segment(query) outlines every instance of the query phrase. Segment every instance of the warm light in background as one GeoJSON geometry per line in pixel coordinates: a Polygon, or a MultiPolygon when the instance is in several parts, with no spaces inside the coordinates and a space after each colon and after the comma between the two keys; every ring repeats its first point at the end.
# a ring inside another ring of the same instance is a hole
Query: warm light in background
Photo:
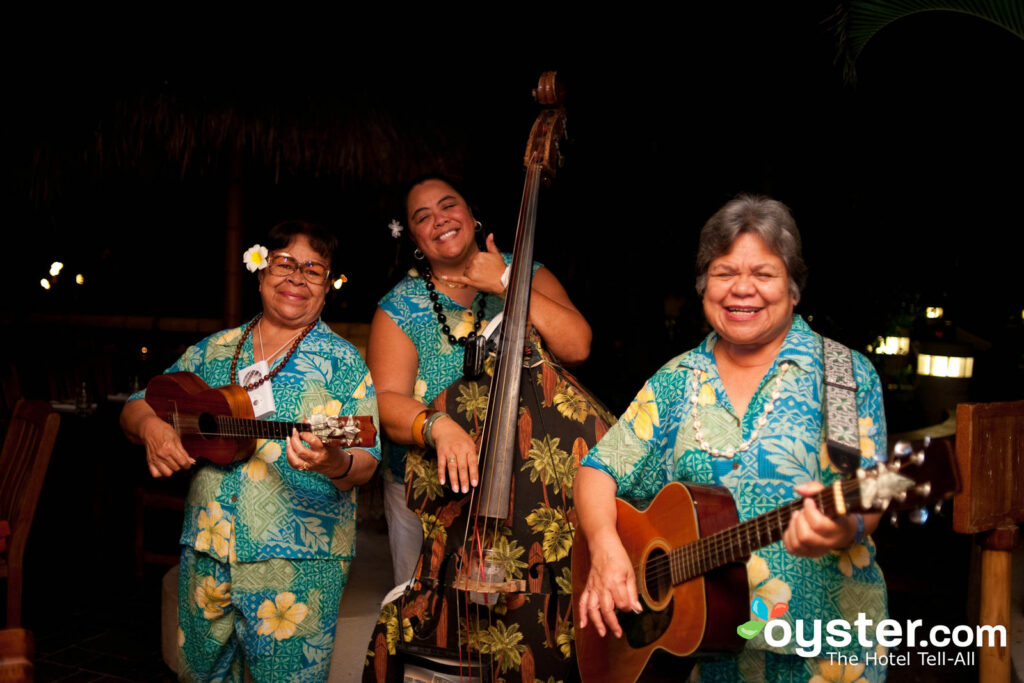
{"type": "Polygon", "coordinates": [[[80,273],[75,275],[75,280],[76,284],[80,285],[84,284],[85,280],[83,275],[80,273]]]}
{"type": "Polygon", "coordinates": [[[48,290],[52,287],[48,279],[44,278],[40,280],[40,285],[43,289],[48,290]]]}
{"type": "Polygon", "coordinates": [[[64,263],[56,261],[51,264],[49,272],[50,276],[57,276],[60,272],[63,267],[64,263]]]}
{"type": "Polygon", "coordinates": [[[334,279],[333,285],[336,290],[340,289],[345,282],[347,282],[347,277],[344,275],[340,275],[335,281],[334,279]]]}
{"type": "Polygon", "coordinates": [[[930,319],[938,319],[942,318],[943,314],[943,307],[927,307],[925,311],[926,317],[930,319]]]}
{"type": "Polygon", "coordinates": [[[917,371],[919,375],[938,377],[961,378],[970,378],[973,373],[973,357],[944,356],[921,354],[918,357],[918,364],[917,371]]]}
{"type": "MultiPolygon", "coordinates": [[[[909,354],[910,346],[910,341],[909,337],[903,337],[889,336],[884,338],[879,337],[873,352],[880,355],[905,355],[909,354]]],[[[872,350],[869,345],[868,350],[872,350]]]]}
{"type": "Polygon", "coordinates": [[[140,351],[141,355],[147,355],[149,350],[147,346],[141,346],[140,351]]]}

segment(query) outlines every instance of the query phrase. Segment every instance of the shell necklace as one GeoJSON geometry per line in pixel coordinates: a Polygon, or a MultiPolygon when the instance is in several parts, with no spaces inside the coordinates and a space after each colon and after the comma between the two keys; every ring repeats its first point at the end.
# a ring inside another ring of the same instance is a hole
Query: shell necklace
{"type": "Polygon", "coordinates": [[[694,372],[693,387],[693,392],[690,400],[693,405],[693,427],[697,443],[701,449],[713,456],[729,458],[748,450],[757,439],[760,431],[768,422],[769,415],[773,412],[776,402],[781,394],[781,387],[782,381],[790,366],[789,362],[784,362],[781,366],[776,378],[770,400],[766,402],[761,416],[756,420],[755,427],[748,438],[735,448],[728,448],[723,451],[713,447],[702,432],[702,424],[698,414],[701,384],[700,379],[700,372],[694,372]]]}

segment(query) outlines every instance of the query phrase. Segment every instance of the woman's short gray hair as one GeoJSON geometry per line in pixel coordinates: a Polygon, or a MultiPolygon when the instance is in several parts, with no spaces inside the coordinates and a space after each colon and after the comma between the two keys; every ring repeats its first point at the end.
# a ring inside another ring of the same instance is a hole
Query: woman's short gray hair
{"type": "Polygon", "coordinates": [[[757,195],[741,194],[718,210],[705,224],[701,231],[696,263],[696,290],[703,297],[707,284],[709,266],[714,259],[728,253],[739,235],[750,232],[761,238],[769,248],[781,258],[786,267],[791,293],[797,301],[806,281],[807,269],[802,256],[801,238],[794,219],[787,206],[776,200],[757,195]]]}

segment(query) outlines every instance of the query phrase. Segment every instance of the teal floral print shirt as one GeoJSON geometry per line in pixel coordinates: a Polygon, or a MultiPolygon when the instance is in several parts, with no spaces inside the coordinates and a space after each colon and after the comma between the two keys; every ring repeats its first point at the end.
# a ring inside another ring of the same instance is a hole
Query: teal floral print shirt
{"type": "MultiPolygon", "coordinates": [[[[253,456],[227,466],[205,463],[196,468],[186,503],[181,543],[225,562],[251,562],[274,558],[295,559],[352,559],[355,554],[355,519],[358,486],[341,492],[322,474],[295,470],[287,463],[284,441],[259,439],[253,456]]],[[[370,415],[379,427],[376,401],[370,374],[355,347],[333,332],[322,320],[318,322],[271,383],[276,412],[266,419],[300,423],[313,413],[370,415]]],[[[188,349],[166,372],[189,371],[199,376],[212,388],[230,383],[230,364],[245,326],[213,334],[188,349]]],[[[253,364],[252,334],[243,343],[237,367],[241,369],[253,364]]],[[[365,451],[380,460],[379,441],[365,451]]],[[[142,391],[129,400],[145,397],[142,391]]]]}
{"type": "MultiPolygon", "coordinates": [[[[839,477],[827,454],[822,426],[822,385],[824,372],[821,339],[796,315],[777,358],[760,385],[743,416],[736,415],[719,376],[713,353],[718,336],[714,331],[698,347],[668,362],[645,384],[622,417],[582,461],[582,465],[598,468],[615,479],[620,498],[650,498],[671,480],[725,486],[736,502],[740,522],[767,512],[799,498],[793,487],[812,480],[828,485],[839,477]],[[780,394],[751,447],[730,457],[712,456],[697,443],[694,419],[699,417],[703,439],[719,452],[735,448],[751,436],[775,390],[776,379],[785,363],[788,367],[779,386],[780,394]]],[[[886,617],[886,591],[882,574],[876,564],[874,543],[868,537],[860,544],[813,559],[791,556],[780,541],[754,552],[747,564],[751,600],[759,596],[770,606],[783,601],[790,606],[783,619],[794,621],[845,619],[853,623],[861,611],[876,623],[886,617]]],[[[862,464],[869,468],[886,449],[886,431],[880,382],[872,366],[861,354],[853,352],[862,464]]],[[[766,645],[762,634],[749,641],[747,647],[793,653],[797,644],[776,648],[766,645]]],[[[843,652],[860,652],[855,638],[853,644],[843,652]]]]}
{"type": "MultiPolygon", "coordinates": [[[[439,394],[463,375],[464,347],[450,344],[440,325],[422,278],[415,269],[410,269],[405,277],[379,301],[379,306],[398,326],[413,343],[418,354],[418,367],[413,397],[427,405],[439,394]]],[[[469,309],[448,297],[439,286],[436,290],[452,334],[458,339],[473,331],[476,312],[483,301],[484,313],[480,328],[481,332],[489,321],[503,309],[505,298],[478,292],[469,309]]],[[[387,447],[388,466],[396,481],[404,481],[407,446],[388,442],[387,447]]],[[[502,253],[506,264],[511,263],[512,254],[502,253]]],[[[541,264],[535,262],[532,267],[535,274],[541,264]]]]}

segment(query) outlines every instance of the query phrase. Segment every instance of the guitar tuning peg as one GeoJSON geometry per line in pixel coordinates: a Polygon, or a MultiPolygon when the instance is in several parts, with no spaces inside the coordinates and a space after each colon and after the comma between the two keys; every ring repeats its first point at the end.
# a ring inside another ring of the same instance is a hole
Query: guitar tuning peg
{"type": "Polygon", "coordinates": [[[911,511],[909,517],[912,522],[920,525],[926,523],[929,517],[929,511],[925,508],[916,508],[911,511]]]}
{"type": "Polygon", "coordinates": [[[894,528],[899,528],[899,517],[897,512],[894,511],[890,514],[889,519],[890,525],[894,528]]]}
{"type": "Polygon", "coordinates": [[[918,451],[912,455],[909,459],[910,462],[915,465],[920,465],[924,463],[925,459],[925,453],[922,451],[918,451]]]}
{"type": "Polygon", "coordinates": [[[904,502],[906,500],[907,496],[907,492],[905,491],[901,491],[894,495],[895,499],[900,502],[904,502]]]}
{"type": "Polygon", "coordinates": [[[923,497],[927,497],[931,491],[931,486],[930,482],[925,482],[914,487],[915,493],[923,497]]]}
{"type": "Polygon", "coordinates": [[[938,500],[934,505],[932,509],[933,513],[937,514],[941,513],[945,500],[938,500]]]}
{"type": "Polygon", "coordinates": [[[911,443],[907,441],[901,440],[894,445],[893,450],[894,455],[898,457],[903,457],[909,455],[913,449],[911,443]]]}

